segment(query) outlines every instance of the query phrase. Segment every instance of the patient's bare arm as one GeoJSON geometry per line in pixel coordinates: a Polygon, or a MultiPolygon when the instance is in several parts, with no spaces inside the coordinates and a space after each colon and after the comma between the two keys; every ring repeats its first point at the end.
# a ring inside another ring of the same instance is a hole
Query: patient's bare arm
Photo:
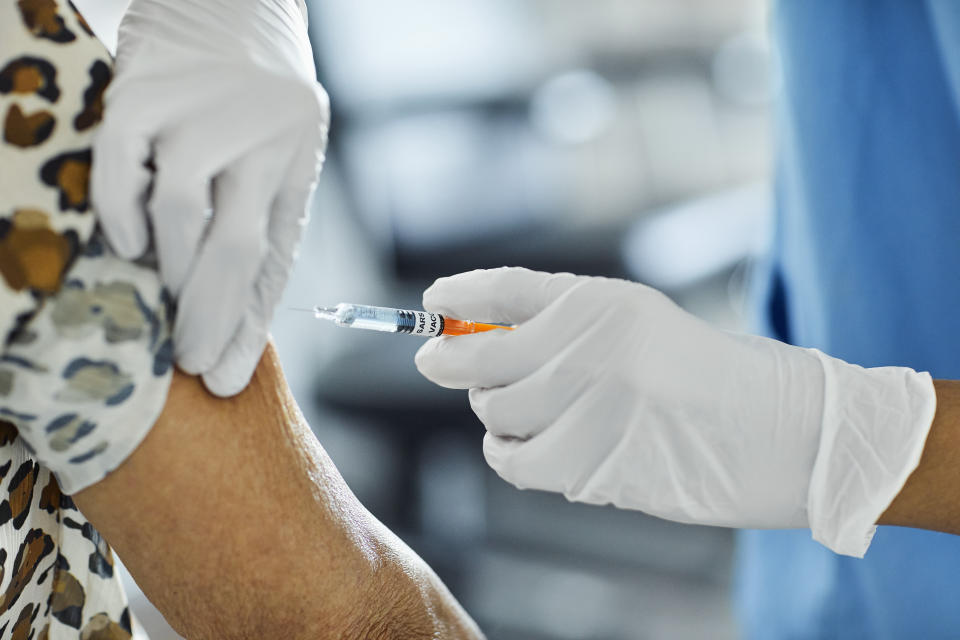
{"type": "Polygon", "coordinates": [[[305,422],[289,392],[274,351],[269,347],[248,390],[228,401],[212,397],[195,378],[177,374],[162,416],[137,451],[106,479],[74,496],[77,505],[113,546],[144,591],[179,632],[191,640],[247,638],[480,638],[480,632],[431,570],[416,555],[365,510],[346,485],[305,422]]]}
{"type": "Polygon", "coordinates": [[[960,535],[960,381],[934,380],[937,397],[937,410],[926,441],[921,461],[895,499],[879,520],[878,524],[898,525],[944,532],[960,535]]]}

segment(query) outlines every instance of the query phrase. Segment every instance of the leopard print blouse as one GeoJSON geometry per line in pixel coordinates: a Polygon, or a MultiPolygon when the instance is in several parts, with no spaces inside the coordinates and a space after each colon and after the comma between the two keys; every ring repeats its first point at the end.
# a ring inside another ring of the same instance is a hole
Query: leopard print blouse
{"type": "Polygon", "coordinates": [[[162,408],[171,377],[170,301],[149,261],[132,263],[116,258],[99,233],[88,195],[92,138],[103,111],[103,96],[111,78],[111,58],[69,0],[0,0],[0,335],[0,637],[27,640],[65,639],[112,640],[144,637],[129,612],[109,546],[74,505],[69,495],[94,483],[116,468],[140,444],[162,408]]]}

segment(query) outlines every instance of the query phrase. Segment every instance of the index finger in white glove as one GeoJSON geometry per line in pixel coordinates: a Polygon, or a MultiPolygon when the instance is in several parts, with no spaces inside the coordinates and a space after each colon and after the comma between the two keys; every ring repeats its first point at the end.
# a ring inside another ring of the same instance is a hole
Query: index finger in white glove
{"type": "Polygon", "coordinates": [[[261,358],[268,339],[269,330],[275,308],[281,297],[295,256],[295,242],[282,246],[272,246],[267,255],[253,293],[237,330],[225,347],[219,361],[202,375],[205,386],[211,393],[220,397],[230,397],[242,391],[248,384],[261,358]]]}
{"type": "Polygon", "coordinates": [[[455,389],[462,389],[498,387],[516,382],[531,374],[551,358],[567,342],[575,337],[572,327],[560,326],[543,320],[541,316],[509,332],[496,330],[480,334],[461,336],[449,336],[431,339],[420,348],[415,357],[415,363],[421,374],[440,386],[455,389]]]}
{"type": "MultiPolygon", "coordinates": [[[[421,373],[435,383],[445,387],[462,389],[498,387],[515,383],[529,376],[575,344],[586,332],[596,330],[597,325],[610,325],[609,331],[624,330],[632,320],[614,308],[594,309],[592,292],[583,288],[590,283],[590,279],[568,280],[562,294],[538,314],[509,332],[497,331],[465,336],[435,338],[427,342],[416,354],[416,364],[421,373]]],[[[589,360],[601,360],[603,355],[593,354],[589,360]]],[[[604,281],[616,287],[616,281],[604,281]]]]}
{"type": "Polygon", "coordinates": [[[179,297],[207,225],[206,212],[211,209],[211,175],[192,166],[191,158],[196,157],[195,138],[191,135],[179,135],[170,140],[161,141],[156,148],[156,164],[158,169],[148,207],[150,211],[158,260],[163,282],[175,299],[179,297]]]}
{"type": "MultiPolygon", "coordinates": [[[[174,331],[175,357],[182,370],[192,374],[205,373],[218,362],[243,319],[243,315],[255,294],[254,287],[261,270],[267,250],[267,217],[287,163],[276,163],[276,153],[251,153],[215,179],[214,186],[215,213],[194,265],[185,283],[179,302],[174,331]],[[224,273],[224,265],[229,265],[229,273],[224,273]]],[[[289,145],[289,140],[282,139],[273,144],[280,146],[289,145]]]]}
{"type": "Polygon", "coordinates": [[[526,322],[584,278],[567,273],[551,274],[513,267],[505,267],[497,269],[472,271],[436,280],[423,294],[424,310],[467,320],[514,324],[526,322]]]}
{"type": "MultiPolygon", "coordinates": [[[[513,332],[495,331],[468,336],[444,337],[428,341],[416,354],[416,364],[422,374],[439,385],[451,388],[495,387],[517,381],[535,370],[561,346],[575,337],[570,326],[542,320],[519,325],[513,332]]],[[[439,280],[424,293],[424,305],[426,309],[459,318],[513,323],[527,321],[576,286],[583,279],[569,274],[547,274],[520,268],[504,268],[491,270],[479,270],[439,280]]]]}
{"type": "Polygon", "coordinates": [[[135,259],[145,252],[149,243],[149,234],[145,212],[146,195],[152,178],[151,172],[146,165],[152,155],[149,138],[129,121],[135,117],[119,105],[114,109],[107,110],[103,121],[99,127],[93,141],[93,161],[91,169],[91,198],[100,224],[114,251],[122,258],[135,259]]]}
{"type": "MultiPolygon", "coordinates": [[[[228,397],[238,393],[247,386],[261,357],[268,338],[268,333],[274,311],[281,297],[294,261],[302,230],[307,224],[313,189],[291,185],[278,196],[271,212],[269,230],[270,246],[257,282],[254,294],[245,312],[239,328],[226,347],[220,359],[214,367],[203,374],[204,384],[212,394],[222,397],[228,397]]],[[[315,151],[304,146],[299,161],[301,166],[314,160],[304,154],[315,155],[315,151]]]]}

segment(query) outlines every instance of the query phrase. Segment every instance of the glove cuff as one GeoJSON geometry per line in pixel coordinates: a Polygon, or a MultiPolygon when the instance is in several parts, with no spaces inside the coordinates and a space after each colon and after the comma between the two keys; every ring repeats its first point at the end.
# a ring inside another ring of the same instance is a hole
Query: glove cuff
{"type": "Polygon", "coordinates": [[[809,523],[814,539],[837,553],[857,557],[864,557],[876,530],[876,522],[898,494],[919,463],[936,408],[936,397],[930,374],[899,367],[861,368],[812,350],[819,358],[824,368],[824,411],[819,445],[810,483],[807,506],[809,523]]]}

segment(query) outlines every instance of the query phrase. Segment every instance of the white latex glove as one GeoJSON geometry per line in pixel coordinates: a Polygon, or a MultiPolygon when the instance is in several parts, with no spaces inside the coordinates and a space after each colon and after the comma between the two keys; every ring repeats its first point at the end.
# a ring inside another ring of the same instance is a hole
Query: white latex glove
{"type": "Polygon", "coordinates": [[[460,318],[518,324],[516,330],[430,340],[417,354],[417,366],[426,377],[446,387],[470,389],[470,403],[488,431],[483,444],[487,461],[503,478],[519,487],[562,492],[568,499],[596,504],[610,503],[682,522],[749,528],[811,528],[815,539],[841,554],[864,555],[878,520],[918,463],[936,406],[931,377],[905,368],[864,369],[821,354],[763,338],[721,332],[682,310],[658,291],[628,281],[533,272],[519,268],[469,272],[437,281],[423,296],[426,309],[460,318]]]}
{"type": "Polygon", "coordinates": [[[317,82],[302,0],[133,0],[121,24],[114,79],[105,98],[105,117],[95,141],[91,192],[101,225],[118,254],[132,260],[147,251],[152,232],[163,281],[178,303],[174,333],[175,355],[178,365],[190,374],[201,374],[210,392],[226,397],[245,388],[263,351],[273,311],[283,291],[308,214],[308,208],[324,156],[329,119],[329,100],[317,82]]]}

